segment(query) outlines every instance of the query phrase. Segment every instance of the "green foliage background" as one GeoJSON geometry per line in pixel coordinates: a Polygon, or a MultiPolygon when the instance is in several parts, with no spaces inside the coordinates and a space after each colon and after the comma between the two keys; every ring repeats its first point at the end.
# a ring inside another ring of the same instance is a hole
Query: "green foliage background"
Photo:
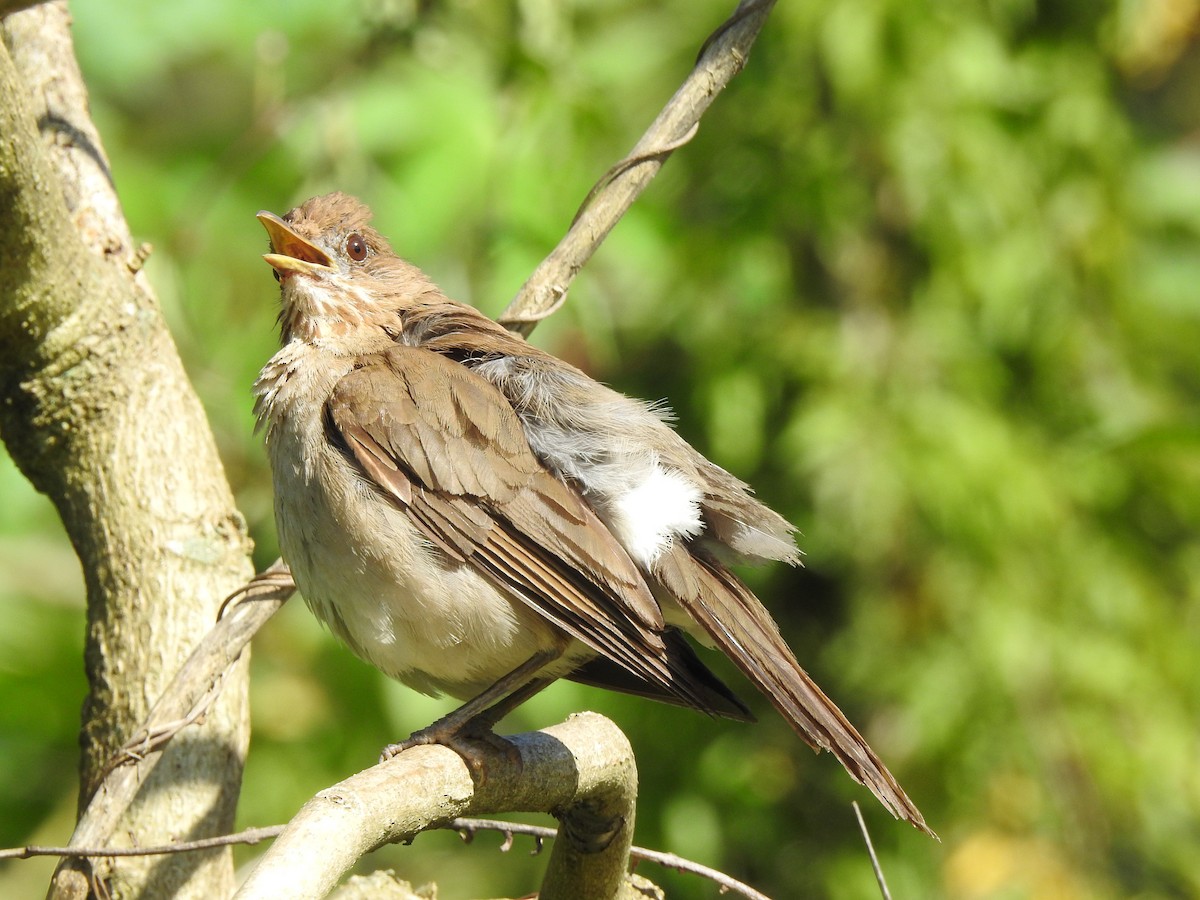
{"type": "MultiPolygon", "coordinates": [[[[861,801],[895,896],[972,898],[1181,897],[1200,895],[1197,641],[1200,574],[1200,369],[1200,177],[1198,0],[1036,4],[1031,1],[782,0],[746,68],[577,281],[569,304],[533,338],[629,393],[672,402],[683,433],[801,527],[807,567],[749,573],[807,666],[864,731],[944,838],[940,846],[893,822],[826,757],[813,758],[763,702],[760,724],[745,727],[563,683],[521,709],[511,728],[540,727],[584,707],[611,714],[633,739],[643,782],[636,841],[723,868],[775,896],[877,897],[849,803],[861,801]]],[[[148,268],[211,420],[263,564],[275,557],[268,471],[251,423],[249,383],[274,347],[275,285],[259,257],[266,240],[253,216],[337,187],[363,196],[377,211],[377,226],[451,294],[497,314],[564,230],[590,184],[627,150],[686,73],[701,41],[732,7],[730,0],[447,2],[76,2],[76,45],[132,228],[156,247],[148,268]]],[[[5,460],[0,470],[0,845],[65,840],[74,806],[75,729],[82,692],[82,586],[54,513],[5,460]]],[[[254,643],[254,734],[240,818],[246,826],[283,821],[315,790],[370,763],[379,747],[448,708],[389,683],[337,646],[295,602],[254,643]]],[[[438,879],[444,897],[513,895],[532,890],[541,859],[495,852],[499,839],[430,835],[373,859],[415,881],[438,879]]],[[[0,895],[40,896],[47,865],[24,861],[0,866],[0,895]]],[[[645,867],[675,897],[715,897],[711,884],[645,867]]]]}

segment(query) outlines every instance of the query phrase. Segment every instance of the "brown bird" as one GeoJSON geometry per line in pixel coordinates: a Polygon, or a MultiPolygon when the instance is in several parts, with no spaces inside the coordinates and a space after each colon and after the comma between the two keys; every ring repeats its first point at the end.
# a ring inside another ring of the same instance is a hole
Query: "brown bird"
{"type": "Polygon", "coordinates": [[[606,687],[741,720],[752,720],[749,710],[698,658],[683,634],[726,653],[810,745],[830,752],[895,815],[931,834],[921,814],[854,727],[800,667],[764,606],[725,564],[729,562],[799,561],[791,524],[751,496],[745,484],[701,455],[670,428],[666,409],[623,396],[511,333],[473,308],[451,300],[369,226],[370,210],[355,198],[337,193],[309,200],[283,217],[260,211],[273,251],[265,256],[280,283],[282,347],[264,367],[254,387],[274,478],[276,519],[282,554],[311,610],[361,658],[416,690],[468,700],[453,713],[384,751],[388,757],[418,743],[445,743],[467,756],[471,739],[486,738],[502,715],[559,677],[606,687]]]}

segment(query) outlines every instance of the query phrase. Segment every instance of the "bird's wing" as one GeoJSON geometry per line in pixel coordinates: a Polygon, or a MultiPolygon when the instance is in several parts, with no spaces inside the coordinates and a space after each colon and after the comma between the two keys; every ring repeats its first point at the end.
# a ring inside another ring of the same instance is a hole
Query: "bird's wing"
{"type": "Polygon", "coordinates": [[[767,610],[739,578],[715,560],[678,543],[662,553],[655,563],[653,575],[715,642],[757,686],[806,742],[816,749],[831,750],[854,779],[867,786],[892,813],[933,836],[921,814],[886,767],[845,716],[800,666],[767,610]]]}
{"type": "Polygon", "coordinates": [[[662,614],[643,577],[620,545],[577,492],[545,469],[530,449],[522,425],[506,399],[491,384],[445,356],[418,348],[396,345],[342,378],[326,404],[326,424],[361,472],[416,524],[426,537],[451,557],[469,564],[570,635],[648,684],[657,686],[685,704],[716,712],[710,690],[664,642],[662,614]]]}

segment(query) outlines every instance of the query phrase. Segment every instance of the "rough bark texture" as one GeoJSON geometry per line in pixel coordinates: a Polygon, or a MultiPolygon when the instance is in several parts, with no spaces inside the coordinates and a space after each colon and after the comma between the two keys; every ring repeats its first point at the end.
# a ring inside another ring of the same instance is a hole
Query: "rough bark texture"
{"type": "MultiPolygon", "coordinates": [[[[84,570],[88,612],[86,665],[90,686],[83,713],[80,804],[86,804],[113,754],[135,730],[192,647],[212,626],[222,599],[252,575],[245,524],[237,512],[201,406],[192,392],[152,291],[139,271],[141,255],[130,239],[97,134],[87,113],[86,94],[73,56],[66,5],[53,2],[5,17],[0,55],[0,305],[0,434],[21,471],[56,504],[84,570]]],[[[200,726],[176,737],[113,837],[152,842],[222,833],[232,826],[248,735],[244,661],[200,726]]],[[[97,863],[97,871],[119,896],[224,896],[232,887],[232,868],[227,851],[204,854],[97,863]]],[[[61,871],[56,886],[62,896],[77,895],[87,884],[61,871]]]]}

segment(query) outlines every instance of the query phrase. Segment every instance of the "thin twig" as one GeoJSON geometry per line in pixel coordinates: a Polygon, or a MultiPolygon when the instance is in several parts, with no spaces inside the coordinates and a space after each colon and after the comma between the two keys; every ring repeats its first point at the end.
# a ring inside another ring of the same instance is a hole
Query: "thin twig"
{"type": "Polygon", "coordinates": [[[625,172],[644,162],[665,157],[692,140],[699,130],[699,122],[695,122],[685,134],[676,140],[641,153],[632,154],[614,164],[596,183],[588,192],[572,219],[571,226],[575,225],[594,201],[598,194],[625,172]]]}
{"type": "MultiPolygon", "coordinates": [[[[720,886],[722,892],[732,891],[751,900],[770,900],[770,898],[748,885],[720,871],[676,855],[634,846],[630,850],[630,858],[658,864],[677,871],[694,874],[712,881],[720,886]]],[[[467,842],[476,830],[493,830],[505,834],[505,843],[501,849],[507,851],[511,845],[512,837],[517,834],[533,837],[535,841],[552,840],[557,836],[557,828],[479,818],[455,818],[442,828],[459,831],[467,842]]],[[[540,852],[540,842],[534,852],[540,852]]]]}
{"type": "Polygon", "coordinates": [[[883,900],[892,900],[886,881],[876,854],[861,810],[857,801],[851,801],[866,846],[872,866],[883,900]]]}
{"type": "MultiPolygon", "coordinates": [[[[122,848],[106,847],[59,847],[34,845],[0,850],[0,859],[21,859],[46,856],[71,857],[135,857],[199,851],[231,845],[253,845],[276,837],[284,831],[285,824],[249,829],[226,835],[154,846],[122,848]]],[[[722,872],[676,855],[634,846],[629,854],[633,859],[642,860],[709,879],[720,886],[723,892],[730,891],[752,900],[771,900],[766,895],[722,872]]],[[[530,836],[535,842],[534,855],[541,852],[543,842],[557,837],[557,828],[482,818],[456,818],[444,824],[443,829],[458,831],[468,844],[476,831],[497,831],[505,836],[500,851],[509,852],[515,835],[530,836]]]]}
{"type": "Polygon", "coordinates": [[[742,0],[730,17],[705,40],[693,71],[626,157],[608,170],[591,190],[565,236],[530,276],[498,321],[519,334],[528,335],[537,323],[565,303],[569,284],[674,151],[692,138],[704,113],[720,91],[743,68],[751,48],[776,0],[742,0]]]}
{"type": "Polygon", "coordinates": [[[286,826],[278,825],[259,828],[252,828],[226,835],[145,847],[58,847],[33,845],[21,848],[0,849],[0,859],[20,859],[45,856],[74,857],[131,857],[169,854],[198,851],[233,845],[252,845],[277,837],[286,826]]]}
{"type": "Polygon", "coordinates": [[[220,619],[188,658],[138,731],[109,762],[104,779],[80,817],[69,843],[70,848],[103,845],[161,755],[162,748],[181,728],[201,717],[221,688],[225,674],[237,661],[246,644],[257,630],[294,592],[295,588],[283,561],[277,561],[229,597],[222,605],[220,619]]]}

